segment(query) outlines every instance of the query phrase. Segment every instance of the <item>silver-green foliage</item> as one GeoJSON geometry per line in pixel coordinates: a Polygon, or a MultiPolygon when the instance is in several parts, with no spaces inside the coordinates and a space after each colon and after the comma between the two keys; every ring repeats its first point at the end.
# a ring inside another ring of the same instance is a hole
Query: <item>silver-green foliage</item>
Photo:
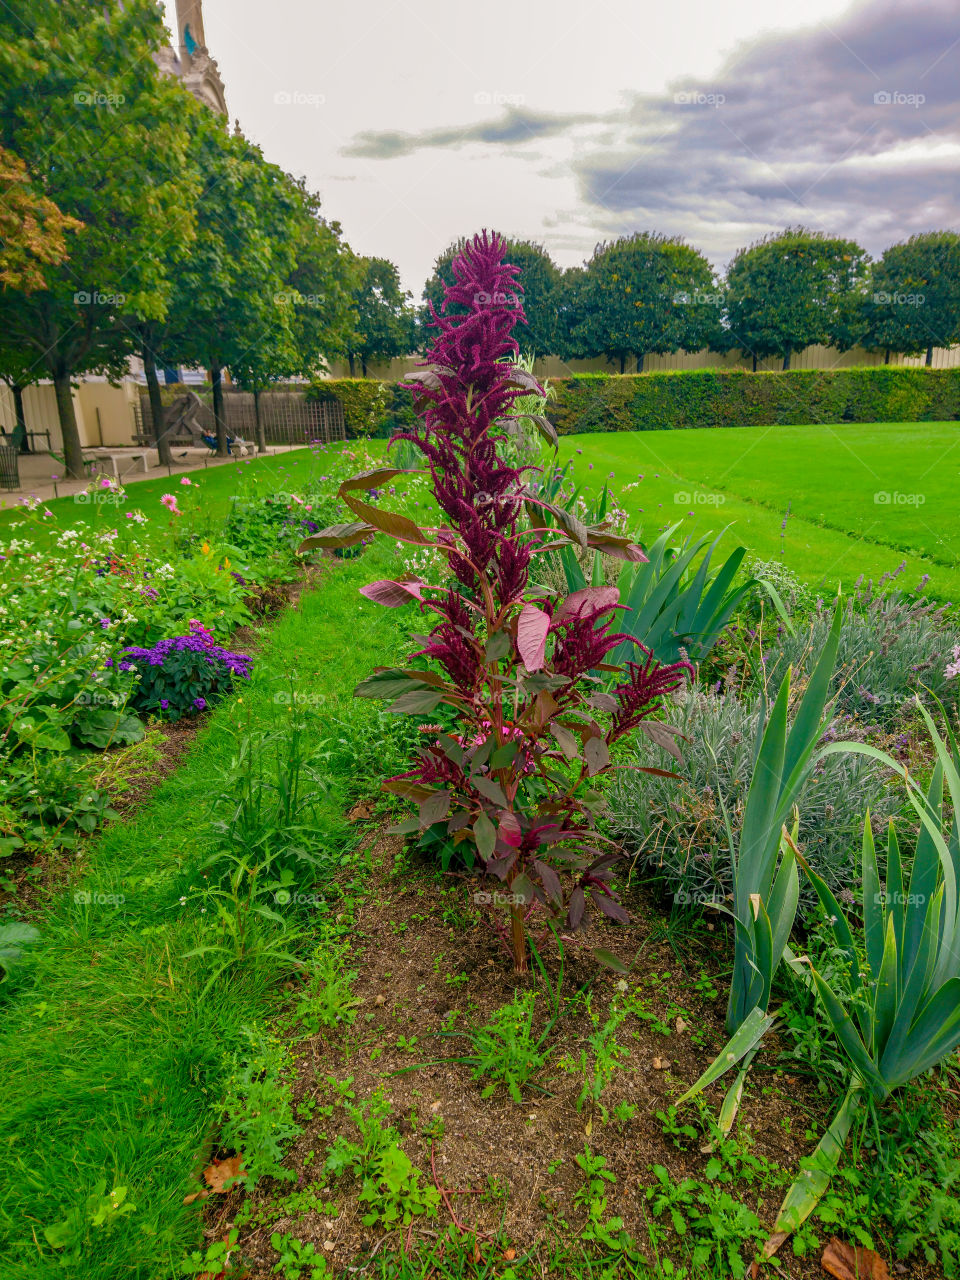
{"type": "MultiPolygon", "coordinates": [[[[724,814],[728,816],[735,840],[739,838],[758,732],[766,708],[761,696],[747,699],[688,687],[678,695],[676,710],[671,719],[683,734],[682,763],[676,767],[681,782],[631,769],[619,772],[608,796],[613,824],[634,854],[637,871],[657,878],[678,906],[724,905],[732,893],[732,872],[724,814]]],[[[803,782],[796,800],[800,816],[800,844],[808,861],[837,893],[846,893],[853,879],[850,845],[856,841],[868,809],[876,830],[894,813],[899,800],[887,783],[881,763],[862,756],[839,754],[820,759],[803,782]]],[[[658,749],[647,739],[638,735],[631,764],[658,765],[658,749]]],[[[805,919],[815,909],[817,898],[810,885],[801,886],[800,913],[805,919]]]]}

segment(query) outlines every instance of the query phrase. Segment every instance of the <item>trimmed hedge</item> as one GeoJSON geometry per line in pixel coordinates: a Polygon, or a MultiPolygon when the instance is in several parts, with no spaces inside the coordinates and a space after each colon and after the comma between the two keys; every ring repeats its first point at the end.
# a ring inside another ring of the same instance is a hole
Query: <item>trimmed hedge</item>
{"type": "Polygon", "coordinates": [[[549,382],[554,392],[546,412],[560,434],[591,432],[856,422],[899,422],[960,420],[960,369],[881,367],[763,372],[711,369],[631,375],[581,374],[549,382]]]}
{"type": "Polygon", "coordinates": [[[377,437],[386,439],[396,430],[413,423],[414,419],[412,392],[398,384],[382,382],[368,378],[321,379],[312,384],[307,395],[314,401],[337,400],[343,407],[347,435],[351,438],[377,437]]]}

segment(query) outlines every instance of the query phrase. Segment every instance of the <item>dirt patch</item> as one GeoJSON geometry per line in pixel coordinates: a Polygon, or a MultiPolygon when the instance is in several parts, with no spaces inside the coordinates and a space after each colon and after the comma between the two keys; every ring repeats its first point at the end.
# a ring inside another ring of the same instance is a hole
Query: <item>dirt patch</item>
{"type": "MultiPolygon", "coordinates": [[[[471,1042],[452,1033],[480,1027],[517,992],[537,991],[537,1029],[551,1016],[545,984],[513,973],[506,952],[475,909],[465,885],[407,865],[399,837],[378,836],[371,850],[372,880],[356,916],[349,967],[358,970],[352,989],[361,1002],[355,1023],[299,1042],[296,1096],[304,1129],[284,1164],[297,1172],[295,1185],[261,1184],[248,1199],[238,1192],[207,1208],[211,1238],[221,1238],[243,1207],[239,1248],[254,1280],[267,1280],[278,1258],[269,1241],[273,1231],[313,1243],[338,1276],[365,1265],[372,1255],[415,1250],[439,1238],[452,1224],[476,1233],[478,1256],[488,1259],[535,1256],[545,1268],[556,1239],[574,1240],[589,1220],[581,1198],[585,1175],[575,1159],[586,1147],[606,1160],[604,1221],[616,1215],[648,1258],[651,1207],[646,1194],[660,1165],[674,1186],[686,1178],[703,1179],[709,1155],[700,1150],[703,1138],[674,1131],[697,1118],[693,1108],[664,1123],[671,1102],[700,1074],[724,1042],[724,982],[714,981],[729,949],[704,930],[676,950],[664,936],[661,914],[642,901],[631,904],[633,922],[626,929],[596,923],[586,935],[563,941],[562,1013],[550,1036],[556,1047],[517,1105],[501,1084],[489,1098],[465,1061],[471,1042]],[[438,1215],[390,1232],[363,1223],[356,1178],[324,1174],[327,1150],[338,1135],[356,1142],[359,1133],[338,1097],[337,1084],[352,1091],[358,1104],[384,1089],[406,1154],[422,1172],[422,1184],[443,1190],[438,1215]],[[582,1100],[581,1052],[592,1066],[591,1038],[625,1002],[632,1008],[615,1033],[624,1055],[595,1107],[582,1100]],[[595,962],[590,949],[601,945],[634,964],[626,980],[595,962]],[[300,1192],[316,1192],[314,1209],[300,1192]]],[[[778,1045],[774,1038],[754,1066],[739,1114],[743,1151],[754,1161],[728,1189],[770,1229],[787,1183],[812,1145],[803,1136],[812,1118],[822,1127],[833,1099],[824,1098],[809,1079],[775,1070],[778,1045]]],[[[793,1277],[822,1276],[818,1261],[783,1257],[779,1274],[793,1277]]],[[[541,947],[552,988],[561,986],[560,955],[549,936],[541,947]]],[[[716,1085],[707,1095],[714,1115],[723,1090],[716,1085]]],[[[909,1275],[932,1278],[938,1270],[914,1268],[909,1275]]]]}

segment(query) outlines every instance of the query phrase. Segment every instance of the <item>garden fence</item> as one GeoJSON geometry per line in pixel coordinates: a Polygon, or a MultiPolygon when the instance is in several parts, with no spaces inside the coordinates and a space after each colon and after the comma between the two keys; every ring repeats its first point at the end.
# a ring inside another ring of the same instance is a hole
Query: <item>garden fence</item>
{"type": "MultiPolygon", "coordinates": [[[[343,407],[337,401],[312,401],[302,391],[263,391],[259,395],[260,416],[266,442],[270,444],[301,444],[317,441],[328,443],[347,439],[343,407]]],[[[250,441],[256,440],[256,410],[253,392],[225,389],[223,394],[224,418],[228,435],[250,441]]],[[[155,444],[156,436],[148,393],[140,393],[138,409],[138,434],[144,443],[155,444]]],[[[216,429],[210,390],[197,393],[199,404],[192,415],[204,433],[215,435],[216,429]]],[[[186,441],[186,437],[178,433],[170,442],[186,441]]],[[[164,396],[165,408],[172,402],[168,392],[164,396]]]]}

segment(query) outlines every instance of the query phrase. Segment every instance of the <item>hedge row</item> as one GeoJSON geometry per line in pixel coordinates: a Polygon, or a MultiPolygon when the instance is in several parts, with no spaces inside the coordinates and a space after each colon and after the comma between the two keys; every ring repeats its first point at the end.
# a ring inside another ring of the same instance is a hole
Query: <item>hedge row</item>
{"type": "Polygon", "coordinates": [[[386,438],[402,426],[410,424],[414,420],[412,396],[410,391],[394,383],[384,383],[374,379],[345,378],[319,380],[312,385],[307,395],[314,400],[335,400],[342,404],[347,434],[352,438],[376,436],[386,438]]]}
{"type": "MultiPolygon", "coordinates": [[[[560,434],[591,432],[854,422],[907,422],[960,420],[960,369],[881,367],[773,372],[710,369],[635,375],[581,374],[551,381],[552,395],[546,412],[560,434]]],[[[309,389],[311,398],[336,400],[342,403],[349,437],[386,436],[413,421],[411,393],[398,385],[367,378],[320,380],[309,389]]]]}
{"type": "Polygon", "coordinates": [[[560,434],[589,432],[852,422],[906,422],[960,420],[960,369],[882,367],[754,373],[742,370],[701,370],[630,375],[584,374],[551,381],[554,392],[546,412],[560,434]]]}

